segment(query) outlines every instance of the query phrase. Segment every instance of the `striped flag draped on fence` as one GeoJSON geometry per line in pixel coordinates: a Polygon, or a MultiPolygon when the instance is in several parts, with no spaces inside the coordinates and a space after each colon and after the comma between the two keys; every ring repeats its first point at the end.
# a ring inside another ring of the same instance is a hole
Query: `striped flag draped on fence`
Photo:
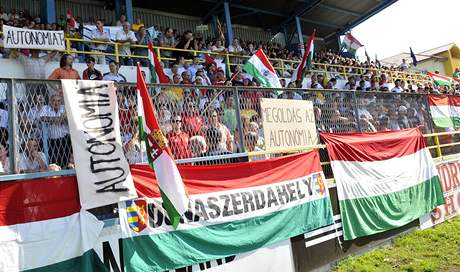
{"type": "Polygon", "coordinates": [[[398,131],[371,133],[360,133],[338,134],[322,133],[321,136],[325,141],[335,179],[337,184],[337,190],[342,220],[344,239],[349,240],[396,228],[404,225],[431,211],[435,207],[444,203],[443,195],[437,171],[423,137],[417,128],[398,131]]]}
{"type": "Polygon", "coordinates": [[[447,128],[460,127],[460,97],[455,96],[437,95],[428,95],[428,102],[430,109],[432,119],[435,126],[441,128],[447,128]]]}

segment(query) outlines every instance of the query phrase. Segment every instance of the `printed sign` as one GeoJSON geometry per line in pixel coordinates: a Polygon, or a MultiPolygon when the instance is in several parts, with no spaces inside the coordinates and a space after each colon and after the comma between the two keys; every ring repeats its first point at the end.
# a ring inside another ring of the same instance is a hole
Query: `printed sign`
{"type": "Polygon", "coordinates": [[[292,148],[309,146],[318,144],[318,138],[312,101],[279,99],[273,99],[261,98],[261,106],[265,144],[265,149],[268,151],[284,150],[292,148]]]}
{"type": "Polygon", "coordinates": [[[457,159],[446,162],[443,162],[437,165],[439,176],[444,197],[445,204],[439,206],[434,209],[429,213],[425,215],[420,218],[420,228],[423,229],[429,228],[440,223],[441,223],[450,218],[452,218],[460,214],[460,159],[457,159]]]}
{"type": "Polygon", "coordinates": [[[37,49],[44,50],[46,49],[51,50],[65,50],[64,31],[55,31],[37,30],[21,28],[13,27],[5,25],[3,27],[3,44],[5,48],[37,49]]]}
{"type": "Polygon", "coordinates": [[[124,154],[121,142],[118,110],[115,89],[112,81],[88,81],[62,80],[66,108],[71,138],[81,205],[83,209],[89,209],[119,202],[137,197],[129,166],[124,154]]]}

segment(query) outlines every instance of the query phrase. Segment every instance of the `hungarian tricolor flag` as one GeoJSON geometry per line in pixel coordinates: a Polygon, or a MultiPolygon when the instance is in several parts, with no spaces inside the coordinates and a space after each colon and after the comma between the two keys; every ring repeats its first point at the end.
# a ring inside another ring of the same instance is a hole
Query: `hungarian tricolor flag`
{"type": "Polygon", "coordinates": [[[151,78],[150,82],[153,83],[160,83],[165,84],[170,82],[164,72],[163,68],[156,54],[150,41],[149,41],[148,45],[149,49],[148,51],[149,67],[151,78]]]}
{"type": "Polygon", "coordinates": [[[140,140],[146,143],[148,161],[150,168],[155,171],[163,202],[164,207],[174,228],[178,226],[181,217],[187,209],[189,202],[181,176],[173,159],[170,151],[167,145],[165,138],[162,133],[154,113],[154,108],[148,90],[141,72],[140,65],[137,63],[137,86],[138,90],[137,94],[138,102],[137,106],[138,110],[139,132],[140,140]]]}
{"type": "Polygon", "coordinates": [[[273,67],[266,56],[262,49],[258,49],[254,55],[247,61],[243,68],[246,72],[254,78],[260,83],[262,87],[280,88],[282,87],[279,81],[279,79],[273,67]]]}
{"type": "MultiPolygon", "coordinates": [[[[318,150],[310,152],[246,163],[206,166],[195,166],[183,165],[178,167],[189,190],[190,208],[181,219],[181,223],[175,231],[165,216],[160,197],[155,187],[156,180],[151,171],[145,171],[146,165],[136,165],[131,168],[139,196],[148,195],[140,199],[118,202],[121,229],[125,271],[167,271],[244,253],[274,244],[333,224],[333,214],[327,184],[321,168],[318,150]]],[[[233,268],[226,271],[240,271],[233,268]]]]}
{"type": "Polygon", "coordinates": [[[346,33],[342,42],[342,48],[345,48],[349,54],[355,55],[357,50],[358,49],[363,46],[351,33],[346,33]]]}
{"type": "Polygon", "coordinates": [[[74,176],[65,177],[29,180],[23,181],[3,182],[0,186],[0,257],[0,271],[34,271],[38,272],[53,271],[108,271],[98,256],[94,248],[98,246],[98,239],[103,227],[104,223],[86,210],[81,210],[76,180],[74,176]]]}
{"type": "Polygon", "coordinates": [[[436,86],[450,86],[455,83],[454,79],[450,77],[440,75],[435,73],[429,72],[428,71],[427,75],[430,76],[436,86]]]}
{"type": "Polygon", "coordinates": [[[301,63],[297,66],[292,75],[291,80],[292,81],[300,81],[302,78],[303,72],[306,66],[310,70],[313,59],[314,49],[314,39],[316,31],[315,29],[310,37],[309,41],[305,48],[305,50],[303,53],[302,59],[301,63]]]}
{"type": "Polygon", "coordinates": [[[455,96],[437,95],[428,95],[428,101],[430,108],[431,115],[434,125],[439,128],[447,128],[460,127],[460,97],[455,96]]]}
{"type": "Polygon", "coordinates": [[[345,241],[385,231],[403,226],[429,212],[434,208],[444,203],[443,194],[437,170],[419,128],[398,131],[369,133],[358,133],[338,134],[322,133],[321,137],[325,141],[336,183],[344,236],[345,241]]]}

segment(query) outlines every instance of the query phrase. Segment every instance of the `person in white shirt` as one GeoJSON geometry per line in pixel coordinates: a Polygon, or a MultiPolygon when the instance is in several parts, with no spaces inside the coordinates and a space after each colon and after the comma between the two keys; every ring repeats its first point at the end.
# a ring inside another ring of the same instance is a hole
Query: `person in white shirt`
{"type": "Polygon", "coordinates": [[[130,59],[131,53],[130,44],[134,44],[137,40],[133,31],[130,30],[130,26],[129,22],[124,22],[123,25],[123,29],[117,32],[116,35],[116,41],[125,45],[119,45],[118,48],[119,54],[122,55],[119,59],[120,61],[120,65],[126,65],[133,66],[133,61],[131,57],[130,59]]]}
{"type": "Polygon", "coordinates": [[[103,80],[113,81],[118,82],[125,82],[127,81],[125,76],[119,73],[118,74],[119,69],[119,65],[115,61],[111,61],[109,64],[109,68],[110,72],[103,75],[103,80]]]}
{"type": "Polygon", "coordinates": [[[7,13],[5,12],[4,11],[2,7],[0,7],[0,19],[1,19],[5,22],[7,22],[9,19],[9,17],[7,13]]]}
{"type": "Polygon", "coordinates": [[[395,87],[391,89],[391,92],[397,93],[401,93],[405,91],[404,90],[401,86],[401,82],[398,78],[396,81],[395,79],[394,85],[395,83],[395,87]]]}
{"type": "MultiPolygon", "coordinates": [[[[94,29],[91,33],[91,39],[97,41],[106,42],[110,42],[109,35],[104,29],[104,25],[102,20],[98,19],[97,21],[96,19],[96,29],[94,29]]],[[[107,44],[101,43],[93,43],[92,46],[91,51],[93,52],[102,53],[106,52],[107,46],[107,44]]],[[[99,55],[92,55],[92,56],[96,61],[96,63],[101,64],[106,64],[105,55],[101,55],[97,54],[99,55]]]]}
{"type": "Polygon", "coordinates": [[[116,22],[116,26],[123,26],[123,23],[127,22],[126,16],[123,14],[119,17],[121,18],[116,22]]]}
{"type": "Polygon", "coordinates": [[[239,54],[243,52],[243,50],[238,39],[234,37],[233,42],[228,48],[228,51],[232,53],[237,53],[239,54]]]}
{"type": "Polygon", "coordinates": [[[19,51],[16,51],[17,55],[17,58],[24,68],[25,78],[30,79],[46,79],[46,71],[45,67],[47,63],[53,59],[57,53],[57,51],[53,51],[53,52],[49,54],[45,54],[42,56],[40,56],[41,50],[31,49],[30,52],[31,53],[30,58],[19,51]]]}
{"type": "Polygon", "coordinates": [[[29,139],[26,144],[26,148],[23,153],[21,153],[18,166],[20,173],[42,172],[47,170],[48,165],[47,164],[46,158],[44,153],[38,151],[38,142],[32,139],[29,139]]]}
{"type": "Polygon", "coordinates": [[[215,44],[211,47],[211,51],[214,52],[220,53],[224,53],[226,52],[226,48],[222,45],[222,41],[220,40],[216,40],[215,44]]]}
{"type": "Polygon", "coordinates": [[[196,73],[198,70],[203,68],[203,66],[204,65],[200,64],[200,58],[197,56],[196,55],[193,59],[193,63],[187,69],[191,76],[192,81],[195,81],[196,73]]]}
{"type": "Polygon", "coordinates": [[[65,109],[62,103],[62,99],[60,95],[54,94],[50,99],[50,105],[45,106],[42,111],[40,115],[41,121],[47,124],[48,142],[50,163],[54,163],[63,167],[67,166],[69,157],[71,153],[71,145],[67,120],[65,109]]]}
{"type": "Polygon", "coordinates": [[[4,145],[0,145],[0,174],[6,174],[11,172],[9,160],[8,155],[8,151],[5,147],[4,145]]]}

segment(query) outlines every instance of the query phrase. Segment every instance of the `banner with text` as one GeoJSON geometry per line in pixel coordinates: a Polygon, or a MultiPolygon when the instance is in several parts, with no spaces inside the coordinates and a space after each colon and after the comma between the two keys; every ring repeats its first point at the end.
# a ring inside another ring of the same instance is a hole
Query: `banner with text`
{"type": "MultiPolygon", "coordinates": [[[[134,200],[120,202],[119,206],[120,224],[122,229],[124,262],[126,269],[130,271],[160,271],[179,268],[256,250],[333,223],[331,204],[323,173],[319,161],[319,152],[314,151],[273,159],[248,163],[202,167],[193,166],[181,167],[181,174],[188,189],[190,201],[189,209],[181,219],[181,223],[175,232],[165,212],[159,192],[153,197],[134,200]]],[[[140,191],[144,191],[142,184],[151,191],[156,185],[150,182],[155,179],[153,173],[140,168],[132,168],[133,173],[136,177],[136,188],[140,191]]]]}
{"type": "MultiPolygon", "coordinates": [[[[229,256],[187,266],[171,270],[169,272],[181,272],[186,271],[190,272],[207,271],[223,272],[228,271],[250,272],[255,271],[276,271],[295,272],[294,263],[292,250],[290,240],[284,240],[275,244],[242,254],[229,256]]],[[[94,249],[97,254],[109,271],[125,271],[120,260],[124,260],[124,253],[122,249],[122,242],[119,225],[103,228],[101,233],[94,249]]]]}
{"type": "Polygon", "coordinates": [[[454,160],[438,163],[437,168],[440,179],[445,202],[446,203],[435,208],[429,213],[425,215],[420,218],[420,228],[425,229],[433,226],[437,224],[441,223],[450,218],[452,218],[460,214],[460,158],[454,160]]]}
{"type": "Polygon", "coordinates": [[[88,81],[62,80],[64,97],[71,138],[81,206],[85,209],[89,209],[119,202],[137,197],[136,192],[128,163],[125,157],[121,142],[118,109],[115,88],[112,81],[88,81]]]}
{"type": "Polygon", "coordinates": [[[14,27],[3,25],[3,44],[5,48],[37,49],[42,50],[65,50],[64,31],[55,31],[37,30],[21,28],[14,27]]]}
{"type": "Polygon", "coordinates": [[[309,146],[318,144],[318,138],[312,101],[279,99],[275,99],[261,98],[261,108],[265,143],[265,147],[267,151],[285,150],[291,148],[309,146]]]}

